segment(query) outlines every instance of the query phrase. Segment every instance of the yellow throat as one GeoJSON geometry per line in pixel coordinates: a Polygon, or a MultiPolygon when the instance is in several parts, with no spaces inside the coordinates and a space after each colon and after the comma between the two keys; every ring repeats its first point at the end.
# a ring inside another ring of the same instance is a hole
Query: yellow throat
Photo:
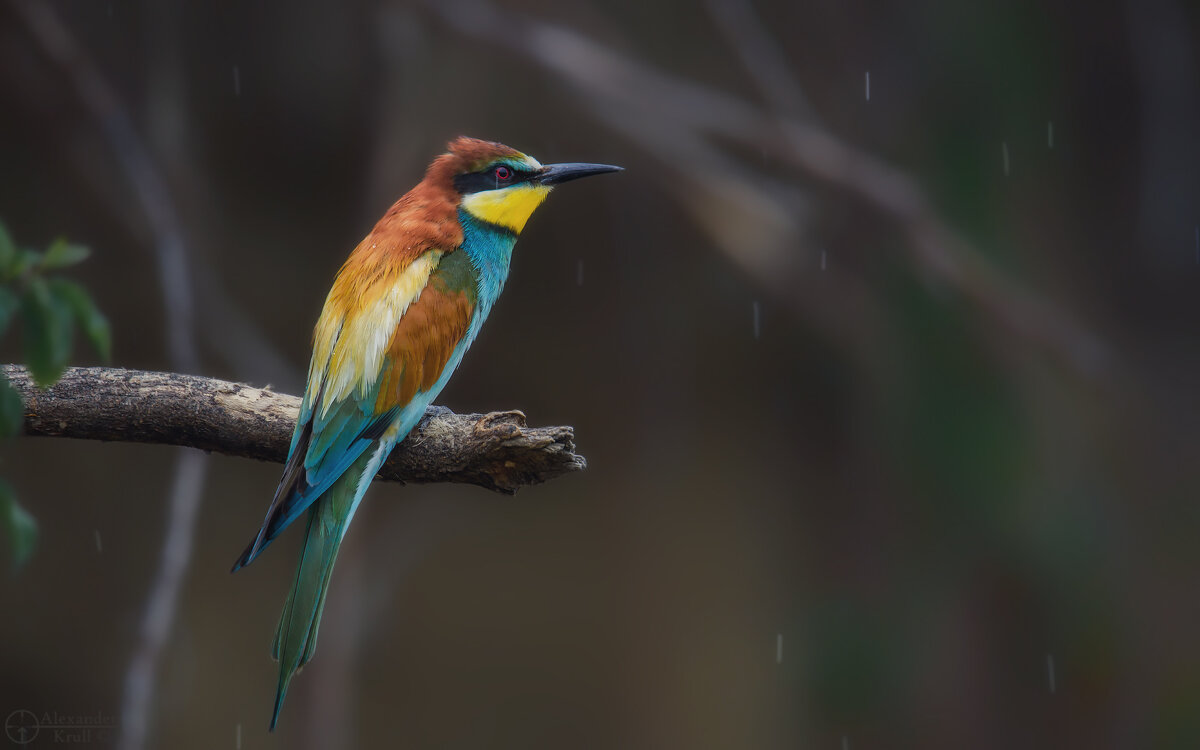
{"type": "Polygon", "coordinates": [[[526,182],[502,189],[476,192],[464,195],[460,206],[476,219],[506,228],[517,234],[521,232],[532,213],[546,199],[552,188],[550,186],[526,182]]]}

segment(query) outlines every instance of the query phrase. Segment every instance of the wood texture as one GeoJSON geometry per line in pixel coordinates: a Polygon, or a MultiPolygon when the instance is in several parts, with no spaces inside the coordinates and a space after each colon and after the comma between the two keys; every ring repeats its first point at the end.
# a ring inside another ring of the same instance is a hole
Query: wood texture
{"type": "MultiPolygon", "coordinates": [[[[0,368],[26,403],[24,432],[28,435],[176,445],[278,463],[284,462],[301,400],[297,397],[227,381],[180,374],[107,368],[69,368],[57,384],[41,392],[23,367],[5,363],[0,368]]],[[[461,415],[435,405],[383,466],[376,478],[413,483],[448,482],[468,483],[509,494],[526,485],[536,484],[586,467],[586,460],[575,452],[573,427],[527,427],[524,413],[514,411],[461,415]]]]}

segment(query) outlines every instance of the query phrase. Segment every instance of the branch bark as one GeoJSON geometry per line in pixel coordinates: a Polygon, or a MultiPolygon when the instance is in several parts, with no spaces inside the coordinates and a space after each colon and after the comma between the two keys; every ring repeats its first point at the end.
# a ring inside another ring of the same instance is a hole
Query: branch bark
{"type": "MultiPolygon", "coordinates": [[[[299,408],[300,398],[238,383],[189,375],[108,368],[69,368],[57,384],[43,391],[36,388],[24,367],[5,363],[0,369],[21,395],[25,405],[24,431],[26,435],[177,445],[230,455],[282,463],[286,457],[299,408]]],[[[512,495],[517,489],[585,468],[586,460],[575,452],[573,427],[527,427],[524,413],[514,411],[459,415],[444,407],[433,406],[382,467],[376,478],[411,483],[451,482],[466,483],[512,495]]]]}

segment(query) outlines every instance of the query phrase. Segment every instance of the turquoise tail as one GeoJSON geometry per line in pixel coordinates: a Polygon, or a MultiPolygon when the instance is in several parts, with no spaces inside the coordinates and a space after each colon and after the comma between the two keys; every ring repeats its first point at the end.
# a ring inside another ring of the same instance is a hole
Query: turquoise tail
{"type": "Polygon", "coordinates": [[[361,478],[370,457],[369,452],[351,466],[309,509],[305,540],[293,587],[286,600],[273,646],[272,657],[280,663],[279,681],[270,726],[274,730],[292,677],[310,660],[315,650],[321,616],[330,579],[342,537],[354,511],[361,478]]]}

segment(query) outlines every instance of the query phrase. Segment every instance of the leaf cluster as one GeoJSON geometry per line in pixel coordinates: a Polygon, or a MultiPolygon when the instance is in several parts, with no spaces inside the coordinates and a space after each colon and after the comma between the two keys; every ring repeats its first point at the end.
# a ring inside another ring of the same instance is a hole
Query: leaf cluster
{"type": "MultiPolygon", "coordinates": [[[[108,320],[97,308],[88,292],[80,284],[57,274],[89,258],[90,249],[58,238],[44,251],[18,247],[0,222],[0,338],[6,335],[16,319],[20,319],[24,360],[35,383],[42,389],[53,385],[61,376],[70,360],[77,327],[101,357],[107,360],[111,352],[111,332],[108,320]]],[[[36,520],[19,504],[11,484],[0,480],[0,524],[11,543],[13,560],[18,567],[32,555],[36,535],[36,520]]],[[[0,438],[12,438],[20,432],[24,419],[22,399],[5,377],[0,373],[0,438]]]]}

